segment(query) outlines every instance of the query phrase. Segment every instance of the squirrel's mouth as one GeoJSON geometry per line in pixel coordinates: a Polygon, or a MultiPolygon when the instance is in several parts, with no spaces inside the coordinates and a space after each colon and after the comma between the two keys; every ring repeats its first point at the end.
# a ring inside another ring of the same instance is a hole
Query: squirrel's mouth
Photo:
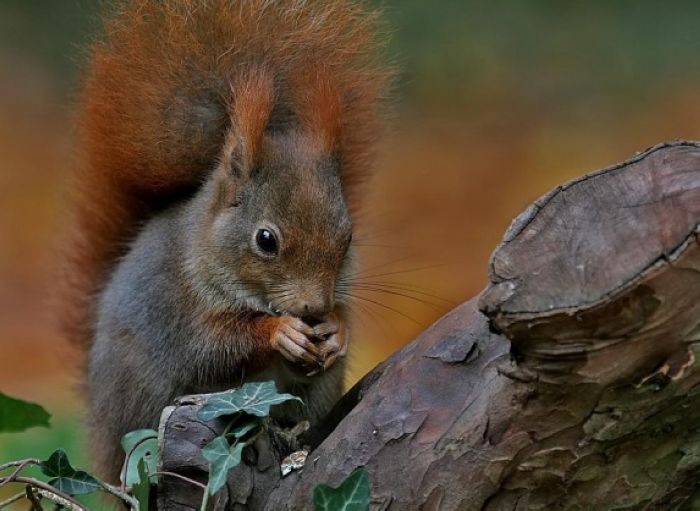
{"type": "Polygon", "coordinates": [[[277,308],[272,302],[268,302],[266,312],[270,313],[269,314],[277,316],[285,314],[283,310],[277,308]]]}
{"type": "Polygon", "coordinates": [[[312,328],[319,324],[324,323],[323,319],[313,316],[304,316],[300,319],[305,323],[312,328]]]}
{"type": "Polygon", "coordinates": [[[257,312],[272,316],[280,316],[285,314],[284,310],[278,307],[270,301],[265,301],[263,297],[259,297],[255,296],[257,297],[252,297],[247,300],[247,306],[256,312],[257,312]]]}
{"type": "Polygon", "coordinates": [[[250,285],[245,285],[239,283],[228,298],[234,300],[232,305],[258,313],[274,316],[278,316],[286,314],[285,310],[268,299],[265,295],[263,289],[257,288],[250,285]]]}
{"type": "Polygon", "coordinates": [[[248,306],[256,312],[266,314],[272,316],[280,316],[284,314],[284,311],[275,307],[270,301],[266,303],[262,300],[248,300],[248,306]]]}

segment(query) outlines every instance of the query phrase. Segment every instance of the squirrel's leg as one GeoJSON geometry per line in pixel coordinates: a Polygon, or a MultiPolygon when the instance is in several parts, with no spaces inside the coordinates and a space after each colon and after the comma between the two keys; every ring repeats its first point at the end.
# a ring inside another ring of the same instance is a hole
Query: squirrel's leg
{"type": "Polygon", "coordinates": [[[118,337],[107,339],[99,335],[91,355],[89,376],[88,397],[88,421],[90,440],[95,468],[99,476],[113,484],[118,484],[120,472],[125,456],[120,444],[122,436],[131,430],[156,427],[163,406],[168,403],[175,384],[173,374],[177,374],[169,365],[166,359],[151,363],[146,361],[143,353],[135,343],[118,337]],[[163,367],[162,373],[153,371],[152,367],[163,367]]]}
{"type": "Polygon", "coordinates": [[[326,316],[323,322],[314,326],[314,337],[323,339],[316,343],[323,364],[316,370],[311,373],[310,382],[304,393],[304,399],[308,404],[307,415],[311,423],[315,424],[326,416],[334,405],[342,395],[347,364],[346,357],[348,349],[349,330],[347,310],[339,304],[334,312],[326,316]]]}
{"type": "Polygon", "coordinates": [[[323,369],[322,372],[312,377],[312,380],[305,391],[302,398],[307,405],[306,413],[309,421],[313,425],[318,424],[329,412],[342,395],[346,370],[346,358],[340,357],[327,369],[323,369]]]}

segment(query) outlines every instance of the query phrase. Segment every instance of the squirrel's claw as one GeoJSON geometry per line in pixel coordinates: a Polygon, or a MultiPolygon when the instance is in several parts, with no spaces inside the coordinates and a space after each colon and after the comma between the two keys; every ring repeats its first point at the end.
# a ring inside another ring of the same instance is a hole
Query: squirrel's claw
{"type": "Polygon", "coordinates": [[[334,314],[332,320],[317,326],[314,331],[317,331],[318,327],[324,327],[324,331],[326,336],[321,342],[317,344],[322,360],[322,367],[308,375],[316,374],[322,370],[327,370],[340,358],[344,357],[347,352],[347,342],[345,328],[334,314]]]}
{"type": "Polygon", "coordinates": [[[322,340],[326,340],[340,331],[342,326],[336,314],[331,313],[323,319],[323,321],[313,327],[313,336],[321,339],[322,340]]]}
{"type": "Polygon", "coordinates": [[[283,316],[279,318],[279,324],[273,333],[272,343],[275,348],[285,359],[293,363],[308,366],[315,367],[321,364],[321,354],[318,347],[308,338],[307,332],[313,332],[305,323],[297,318],[289,316],[283,316]]]}

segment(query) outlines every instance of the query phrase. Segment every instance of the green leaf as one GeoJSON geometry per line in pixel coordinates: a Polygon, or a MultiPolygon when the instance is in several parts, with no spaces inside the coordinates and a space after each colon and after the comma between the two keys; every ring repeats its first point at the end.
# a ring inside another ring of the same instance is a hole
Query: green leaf
{"type": "Polygon", "coordinates": [[[236,438],[241,438],[251,431],[258,427],[260,423],[259,424],[258,419],[247,421],[231,429],[231,430],[228,434],[229,436],[233,436],[236,438]]]}
{"type": "Polygon", "coordinates": [[[35,426],[49,427],[50,414],[44,408],[39,405],[10,397],[0,392],[0,432],[19,432],[35,426]]]}
{"type": "Polygon", "coordinates": [[[240,464],[242,451],[245,444],[238,443],[230,447],[226,437],[219,436],[202,448],[202,453],[204,457],[210,464],[209,480],[207,485],[209,493],[213,495],[223,487],[226,481],[230,469],[240,464]]]}
{"type": "Polygon", "coordinates": [[[150,482],[148,476],[149,473],[146,467],[147,463],[142,457],[137,464],[135,471],[137,475],[138,482],[133,485],[131,491],[132,495],[136,498],[139,503],[139,511],[148,511],[149,507],[150,489],[150,482]]]}
{"type": "Polygon", "coordinates": [[[77,470],[72,467],[64,450],[58,448],[47,460],[41,462],[40,467],[43,474],[51,478],[49,482],[50,485],[65,493],[72,495],[77,495],[91,493],[101,489],[101,484],[92,476],[85,471],[77,470]]]}
{"type": "Polygon", "coordinates": [[[369,478],[367,470],[363,467],[359,467],[352,472],[336,489],[324,484],[321,484],[315,487],[313,497],[314,507],[315,511],[369,511],[370,491],[369,478]]]}
{"type": "Polygon", "coordinates": [[[290,394],[282,394],[278,392],[273,381],[264,382],[250,382],[237,389],[213,395],[199,411],[197,416],[202,420],[208,421],[223,415],[230,415],[241,411],[260,417],[268,416],[271,406],[291,400],[303,401],[299,398],[290,394]]]}
{"type": "Polygon", "coordinates": [[[127,455],[131,453],[126,469],[126,473],[121,475],[126,485],[132,487],[141,481],[138,469],[139,463],[143,460],[145,464],[145,469],[147,474],[152,474],[157,471],[158,455],[158,446],[157,431],[150,429],[143,429],[130,432],[123,436],[121,443],[123,450],[127,455]]]}

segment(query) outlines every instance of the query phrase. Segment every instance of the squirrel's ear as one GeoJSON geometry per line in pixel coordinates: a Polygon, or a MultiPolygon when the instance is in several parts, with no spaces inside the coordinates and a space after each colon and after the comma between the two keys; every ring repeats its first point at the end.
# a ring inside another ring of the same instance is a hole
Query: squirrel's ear
{"type": "Polygon", "coordinates": [[[252,172],[254,165],[254,161],[250,156],[249,150],[245,140],[234,131],[232,130],[226,135],[224,146],[223,157],[221,164],[226,176],[235,182],[240,184],[249,178],[252,172]]]}
{"type": "Polygon", "coordinates": [[[292,78],[292,89],[294,94],[295,112],[296,116],[299,120],[300,129],[310,137],[318,145],[318,149],[327,154],[333,154],[337,151],[341,135],[342,101],[339,87],[334,78],[338,73],[331,70],[326,63],[313,66],[309,66],[297,72],[292,78]]]}
{"type": "Polygon", "coordinates": [[[231,121],[231,127],[225,142],[225,153],[228,158],[228,167],[236,180],[244,180],[248,178],[258,162],[263,142],[264,133],[274,105],[274,90],[272,76],[264,70],[259,68],[247,70],[231,84],[231,101],[229,105],[229,114],[231,121]]]}

